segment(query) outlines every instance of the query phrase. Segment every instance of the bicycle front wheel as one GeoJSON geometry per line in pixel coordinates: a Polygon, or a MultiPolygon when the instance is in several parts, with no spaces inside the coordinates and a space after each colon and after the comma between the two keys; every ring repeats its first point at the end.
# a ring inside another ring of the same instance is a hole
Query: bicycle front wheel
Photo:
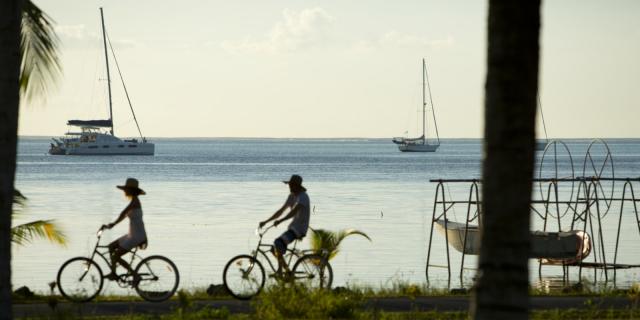
{"type": "Polygon", "coordinates": [[[265,272],[261,263],[252,256],[248,255],[238,255],[230,260],[226,265],[223,272],[223,282],[229,294],[238,299],[246,300],[251,298],[259,293],[263,287],[265,282],[265,272]]]}
{"type": "Polygon", "coordinates": [[[134,277],[134,284],[136,292],[146,301],[155,302],[159,302],[164,301],[173,296],[177,289],[179,284],[179,273],[177,268],[171,260],[165,257],[156,255],[145,258],[136,266],[134,277]]]}
{"type": "Polygon", "coordinates": [[[57,285],[60,292],[65,298],[74,302],[86,302],[91,300],[97,296],[103,285],[103,274],[97,263],[90,259],[83,257],[77,257],[69,260],[64,263],[59,270],[57,277],[57,285]]]}
{"type": "Polygon", "coordinates": [[[293,274],[294,280],[304,285],[309,288],[329,289],[331,287],[333,276],[332,268],[327,259],[321,255],[317,254],[309,254],[303,256],[297,260],[293,268],[293,274]]]}

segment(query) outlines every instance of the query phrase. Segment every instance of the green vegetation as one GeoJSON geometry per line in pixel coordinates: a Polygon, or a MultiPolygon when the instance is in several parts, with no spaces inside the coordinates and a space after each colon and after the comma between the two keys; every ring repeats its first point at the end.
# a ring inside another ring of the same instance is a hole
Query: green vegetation
{"type": "MultiPolygon", "coordinates": [[[[65,246],[66,242],[66,237],[54,220],[37,220],[12,227],[11,232],[11,241],[18,245],[25,245],[31,242],[35,239],[48,239],[50,242],[65,246]]],[[[14,189],[13,205],[12,216],[22,214],[26,205],[27,198],[19,191],[14,189]]]]}
{"type": "MultiPolygon", "coordinates": [[[[441,297],[454,295],[449,290],[429,288],[425,285],[418,285],[396,280],[379,288],[360,286],[339,287],[332,290],[310,290],[297,283],[286,283],[269,287],[251,301],[251,311],[247,314],[232,313],[226,308],[215,308],[203,305],[202,300],[221,299],[231,299],[220,290],[220,286],[212,286],[207,289],[180,290],[172,299],[178,303],[171,312],[164,314],[138,314],[132,313],[116,316],[88,316],[76,310],[76,306],[54,309],[58,302],[65,300],[55,295],[36,295],[28,299],[16,295],[13,300],[19,303],[31,302],[47,303],[53,311],[49,314],[32,319],[42,319],[151,320],[171,320],[228,319],[232,320],[257,319],[370,319],[393,320],[426,319],[466,319],[470,316],[467,311],[440,311],[436,310],[422,311],[416,308],[403,312],[387,312],[379,309],[368,299],[391,297],[408,297],[412,299],[427,296],[441,297]]],[[[556,320],[573,319],[633,319],[640,318],[640,285],[635,285],[627,290],[611,290],[601,295],[589,290],[588,296],[593,296],[594,300],[587,300],[583,308],[570,309],[537,310],[530,313],[530,319],[556,320]],[[617,309],[605,308],[593,301],[598,297],[624,297],[630,300],[630,307],[617,309]]],[[[103,296],[99,301],[142,301],[139,297],[133,296],[103,296]]],[[[575,292],[566,293],[537,291],[538,295],[557,296],[578,296],[575,292]]]]}
{"type": "Polygon", "coordinates": [[[22,100],[33,100],[34,98],[45,99],[48,88],[56,83],[56,80],[60,77],[62,68],[60,63],[59,40],[55,32],[54,26],[50,17],[31,1],[23,1],[22,22],[20,47],[21,55],[20,77],[19,81],[20,87],[20,96],[22,100]]]}
{"type": "Polygon", "coordinates": [[[362,307],[364,302],[364,297],[360,293],[348,290],[340,291],[310,290],[298,284],[294,284],[279,286],[272,286],[259,295],[256,300],[252,302],[256,318],[263,319],[353,319],[362,307]]]}
{"type": "MultiPolygon", "coordinates": [[[[43,316],[39,319],[111,319],[115,320],[126,319],[136,320],[203,319],[262,319],[266,320],[277,319],[386,319],[390,320],[419,319],[467,319],[469,315],[467,311],[439,311],[435,310],[423,311],[415,309],[404,312],[386,312],[378,309],[368,300],[372,298],[395,297],[448,296],[452,295],[449,291],[441,289],[431,289],[423,285],[417,285],[399,281],[395,281],[388,287],[376,289],[371,287],[341,287],[330,290],[311,290],[297,283],[288,283],[268,287],[251,302],[251,314],[232,314],[227,308],[213,308],[197,302],[211,298],[210,293],[219,293],[213,299],[229,299],[213,286],[208,289],[180,290],[173,299],[178,305],[168,314],[129,314],[117,316],[86,316],[74,311],[73,307],[61,310],[57,309],[48,315],[43,316]]],[[[579,309],[541,310],[530,313],[530,318],[547,320],[562,319],[613,319],[626,318],[631,319],[640,318],[640,308],[637,307],[640,300],[639,286],[634,286],[628,291],[612,291],[604,296],[623,296],[629,299],[631,307],[618,309],[603,308],[591,300],[587,300],[584,307],[579,309]]],[[[60,298],[56,296],[36,295],[28,301],[37,302],[46,302],[54,309],[53,301],[57,302],[60,298]]],[[[142,301],[137,296],[107,296],[103,301],[142,301]]],[[[564,294],[554,294],[560,297],[564,294]]]]}
{"type": "MultiPolygon", "coordinates": [[[[468,291],[461,289],[451,290],[444,288],[431,288],[424,284],[417,284],[406,281],[394,280],[378,287],[357,284],[344,287],[336,287],[331,290],[336,293],[348,293],[360,296],[364,299],[372,298],[403,297],[415,298],[420,297],[435,297],[468,296],[468,291]]],[[[551,290],[531,289],[530,296],[561,296],[604,297],[626,297],[632,300],[640,302],[640,284],[635,284],[631,288],[623,289],[612,288],[600,291],[585,289],[581,291],[576,290],[560,289],[551,290]]],[[[181,295],[193,301],[218,300],[226,300],[233,299],[224,289],[221,285],[213,285],[208,288],[201,287],[180,290],[181,295]]],[[[26,297],[22,295],[14,293],[13,298],[16,303],[36,303],[45,302],[51,297],[55,297],[62,301],[66,301],[61,296],[47,293],[35,292],[33,296],[26,297]]],[[[96,298],[96,302],[115,301],[143,301],[139,296],[132,294],[130,295],[101,295],[96,298]]],[[[266,292],[284,289],[268,287],[266,292]]],[[[178,300],[180,295],[176,295],[170,300],[178,300]]]]}
{"type": "MultiPolygon", "coordinates": [[[[351,319],[362,320],[367,319],[390,320],[425,320],[438,319],[447,320],[468,319],[468,312],[445,312],[433,310],[427,311],[393,312],[361,311],[354,313],[353,317],[341,318],[320,317],[316,318],[269,318],[261,317],[256,314],[230,314],[227,309],[215,309],[207,307],[187,313],[182,313],[177,311],[167,314],[160,315],[152,314],[130,314],[115,316],[87,316],[75,315],[69,312],[60,312],[47,316],[27,318],[22,319],[50,319],[57,320],[76,319],[99,320],[193,320],[220,319],[237,320],[260,319],[266,320],[275,319],[351,319]]],[[[559,320],[581,319],[585,320],[606,319],[636,319],[640,316],[640,312],[636,309],[625,309],[617,310],[613,309],[599,310],[589,310],[577,309],[557,310],[530,312],[530,319],[559,320]]]]}

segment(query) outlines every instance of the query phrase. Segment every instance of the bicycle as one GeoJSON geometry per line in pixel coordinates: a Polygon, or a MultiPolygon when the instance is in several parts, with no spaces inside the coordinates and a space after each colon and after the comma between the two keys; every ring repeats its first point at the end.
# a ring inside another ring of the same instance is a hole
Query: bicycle
{"type": "MultiPolygon", "coordinates": [[[[140,260],[132,273],[117,274],[115,280],[120,287],[125,288],[130,287],[134,288],[140,297],[147,301],[154,302],[160,302],[169,299],[176,292],[179,282],[179,272],[174,263],[166,257],[155,255],[144,258],[137,254],[138,247],[132,250],[129,264],[132,268],[135,259],[140,260]]],[[[63,263],[57,275],[57,285],[61,294],[66,298],[74,302],[87,302],[95,298],[102,289],[105,277],[99,265],[95,260],[96,255],[100,257],[106,262],[110,269],[114,269],[109,258],[108,246],[99,244],[104,228],[100,228],[97,233],[97,242],[90,257],[78,257],[72,258],[63,263]]]]}
{"type": "Polygon", "coordinates": [[[223,283],[228,293],[237,299],[246,300],[251,298],[260,293],[265,284],[265,270],[262,263],[258,259],[259,254],[266,261],[272,272],[269,276],[279,280],[299,282],[310,288],[330,288],[333,280],[333,273],[332,268],[328,261],[326,253],[322,254],[317,253],[312,250],[296,250],[297,239],[291,248],[287,248],[284,257],[287,267],[296,258],[292,271],[288,273],[277,269],[278,263],[273,264],[267,253],[273,253],[273,245],[262,243],[263,237],[274,225],[263,230],[259,229],[255,231],[259,237],[257,248],[250,254],[241,254],[230,259],[223,270],[223,283]]]}

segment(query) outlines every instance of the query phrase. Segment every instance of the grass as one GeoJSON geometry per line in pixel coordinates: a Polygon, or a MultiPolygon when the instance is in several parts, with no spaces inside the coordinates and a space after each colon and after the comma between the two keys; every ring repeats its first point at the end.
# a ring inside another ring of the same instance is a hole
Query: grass
{"type": "MultiPolygon", "coordinates": [[[[344,292],[356,293],[364,298],[407,297],[412,298],[430,296],[436,297],[469,296],[469,291],[462,289],[431,288],[425,284],[417,284],[406,281],[393,280],[378,287],[368,285],[352,284],[342,287],[336,287],[332,290],[337,293],[344,292]]],[[[531,288],[530,296],[575,296],[598,297],[625,297],[636,298],[640,297],[640,284],[635,284],[629,288],[621,289],[612,287],[598,290],[591,290],[589,286],[575,286],[550,290],[531,288]]],[[[222,300],[233,299],[220,284],[212,289],[201,287],[180,290],[191,300],[222,300]]],[[[66,301],[59,295],[36,292],[33,296],[27,297],[13,293],[13,303],[46,303],[53,298],[59,301],[66,301]]],[[[129,295],[98,295],[94,301],[143,301],[140,297],[133,293],[129,295]]],[[[170,300],[177,300],[179,295],[175,295],[170,300]]]]}
{"type": "MultiPolygon", "coordinates": [[[[232,313],[225,308],[214,308],[195,303],[196,300],[225,299],[226,295],[217,290],[218,296],[210,297],[206,289],[180,290],[172,299],[177,302],[176,306],[171,312],[164,314],[136,314],[132,313],[115,316],[93,316],[81,313],[73,308],[53,311],[49,314],[30,319],[54,319],[139,320],[171,320],[228,319],[232,320],[257,319],[269,320],[274,319],[387,319],[391,320],[418,319],[467,319],[469,315],[467,311],[429,311],[411,310],[404,312],[387,312],[377,309],[366,302],[370,298],[394,297],[453,296],[448,290],[428,288],[424,285],[418,285],[400,281],[396,281],[391,284],[380,288],[361,286],[340,287],[330,291],[324,290],[310,290],[298,284],[287,284],[270,286],[251,301],[252,310],[250,314],[242,314],[232,313]]],[[[626,291],[613,288],[603,293],[586,292],[597,297],[612,297],[623,296],[630,299],[631,307],[615,309],[603,308],[589,299],[583,308],[573,309],[537,310],[530,313],[530,318],[547,320],[564,319],[640,319],[640,286],[636,285],[626,291]]],[[[100,301],[136,301],[141,299],[133,296],[106,296],[100,301]]],[[[35,295],[28,302],[50,302],[55,296],[35,295]]],[[[550,292],[532,292],[538,295],[575,296],[576,292],[550,294],[550,292]]]]}

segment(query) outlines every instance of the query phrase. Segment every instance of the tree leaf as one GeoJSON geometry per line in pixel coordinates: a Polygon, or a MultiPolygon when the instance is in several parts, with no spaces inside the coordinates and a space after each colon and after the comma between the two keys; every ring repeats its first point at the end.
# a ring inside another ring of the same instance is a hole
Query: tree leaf
{"type": "Polygon", "coordinates": [[[43,99],[45,98],[49,86],[55,82],[61,73],[61,65],[59,59],[59,52],[58,47],[59,40],[54,30],[50,17],[46,14],[30,0],[24,1],[21,25],[21,70],[19,83],[21,99],[30,100],[37,97],[43,99]]]}
{"type": "Polygon", "coordinates": [[[16,226],[11,228],[12,242],[18,245],[25,245],[32,242],[33,240],[38,238],[43,239],[47,239],[52,242],[66,247],[66,236],[58,227],[53,220],[39,220],[27,223],[16,226]]]}

